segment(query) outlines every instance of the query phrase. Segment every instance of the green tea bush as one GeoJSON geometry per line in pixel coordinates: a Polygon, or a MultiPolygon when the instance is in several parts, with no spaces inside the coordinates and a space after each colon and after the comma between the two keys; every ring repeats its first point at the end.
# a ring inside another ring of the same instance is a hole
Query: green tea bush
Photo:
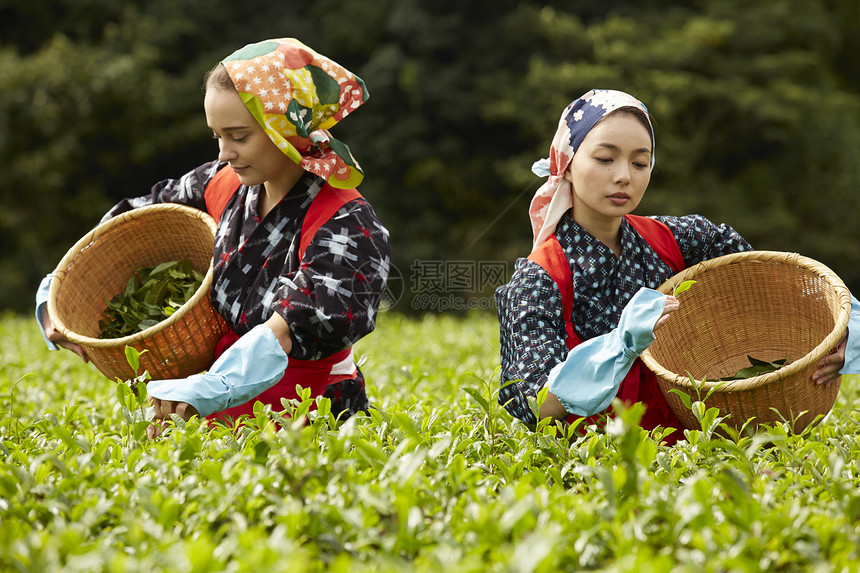
{"type": "Polygon", "coordinates": [[[0,571],[320,571],[547,572],[563,570],[640,571],[857,571],[860,563],[860,392],[857,378],[845,377],[837,405],[825,423],[796,436],[787,423],[724,439],[719,432],[721,417],[697,402],[691,405],[704,426],[671,448],[637,426],[640,408],[624,409],[604,430],[581,433],[565,425],[541,423],[534,431],[513,420],[497,403],[498,330],[494,316],[404,318],[390,313],[381,315],[377,331],[357,345],[374,407],[369,415],[335,421],[324,398],[313,413],[310,400],[293,403],[285,416],[262,408],[238,430],[177,419],[164,436],[150,442],[139,429],[143,409],[137,398],[67,352],[48,353],[32,320],[7,316],[0,323],[0,571]]]}

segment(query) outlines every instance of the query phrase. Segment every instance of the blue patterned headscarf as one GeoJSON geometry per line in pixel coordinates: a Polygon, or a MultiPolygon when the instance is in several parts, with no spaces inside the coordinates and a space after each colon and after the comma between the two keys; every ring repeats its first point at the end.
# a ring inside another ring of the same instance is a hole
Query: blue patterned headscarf
{"type": "MultiPolygon", "coordinates": [[[[629,94],[614,90],[591,90],[567,106],[562,115],[551,145],[549,157],[535,162],[531,169],[536,175],[548,178],[535,194],[530,204],[529,213],[533,230],[533,250],[542,244],[554,231],[559,220],[572,206],[572,190],[564,175],[583,140],[598,122],[612,112],[623,107],[634,107],[644,112],[646,119],[650,117],[644,104],[629,94]]],[[[650,131],[652,144],[651,163],[652,169],[654,164],[654,134],[652,126],[650,131]]]]}

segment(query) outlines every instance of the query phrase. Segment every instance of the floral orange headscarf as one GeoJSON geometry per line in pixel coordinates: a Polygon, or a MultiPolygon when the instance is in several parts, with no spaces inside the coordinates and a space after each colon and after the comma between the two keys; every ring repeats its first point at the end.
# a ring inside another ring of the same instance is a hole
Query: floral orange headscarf
{"type": "Polygon", "coordinates": [[[346,189],[356,187],[363,178],[363,173],[347,146],[331,136],[327,130],[356,109],[368,99],[369,95],[361,79],[330,59],[317,53],[297,40],[285,38],[268,40],[246,46],[227,57],[222,62],[247,108],[279,149],[304,169],[321,177],[334,187],[346,189]]]}

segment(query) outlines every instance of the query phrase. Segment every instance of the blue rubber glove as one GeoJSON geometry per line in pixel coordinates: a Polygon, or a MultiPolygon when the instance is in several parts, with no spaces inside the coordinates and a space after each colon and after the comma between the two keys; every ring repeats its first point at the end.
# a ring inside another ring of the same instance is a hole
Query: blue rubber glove
{"type": "Polygon", "coordinates": [[[571,349],[565,361],[555,366],[551,371],[548,378],[549,390],[556,396],[567,411],[578,416],[590,416],[606,409],[617,394],[620,384],[631,368],[635,360],[654,341],[653,328],[665,309],[666,296],[653,289],[641,288],[631,299],[622,312],[617,328],[606,334],[587,340],[571,349]]]}
{"type": "Polygon", "coordinates": [[[840,374],[860,374],[860,301],[851,295],[852,306],[848,326],[848,338],[845,350],[845,360],[843,368],[840,370],[840,374]]]}
{"type": "Polygon", "coordinates": [[[35,315],[38,326],[46,343],[47,347],[51,350],[58,350],[59,348],[56,344],[48,340],[44,327],[41,320],[41,312],[48,302],[50,288],[52,277],[52,273],[42,279],[36,294],[36,308],[35,315]]]}
{"type": "Polygon", "coordinates": [[[264,324],[255,327],[221,355],[207,372],[190,376],[184,379],[173,379],[150,381],[147,386],[147,391],[150,396],[163,400],[187,403],[195,407],[201,418],[247,402],[273,386],[283,377],[288,364],[288,358],[272,330],[264,324]]]}

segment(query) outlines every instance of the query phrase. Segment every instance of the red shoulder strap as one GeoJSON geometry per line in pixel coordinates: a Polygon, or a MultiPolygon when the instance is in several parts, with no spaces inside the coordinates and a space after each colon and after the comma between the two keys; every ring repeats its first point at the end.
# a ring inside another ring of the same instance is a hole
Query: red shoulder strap
{"type": "Polygon", "coordinates": [[[211,179],[204,192],[204,199],[207,211],[217,222],[220,218],[227,204],[231,198],[239,188],[241,184],[235,172],[230,166],[225,166],[211,179]]]}
{"type": "MultiPolygon", "coordinates": [[[[560,289],[567,336],[565,342],[569,350],[583,341],[575,332],[572,321],[573,288],[571,270],[557,237],[553,234],[540,246],[527,257],[544,268],[560,289]]],[[[659,424],[672,427],[681,427],[671,411],[660,405],[660,400],[666,401],[659,392],[641,396],[642,386],[655,376],[637,360],[620,385],[618,396],[629,403],[641,400],[646,402],[646,420],[643,416],[643,427],[652,428],[659,424]],[[662,410],[670,411],[667,416],[662,410]]],[[[685,267],[680,249],[669,228],[661,222],[650,218],[628,215],[628,221],[651,246],[664,261],[677,272],[685,267]]],[[[591,424],[603,425],[605,418],[601,413],[588,418],[582,429],[591,424]]],[[[572,414],[566,418],[570,424],[578,417],[572,414]]]]}
{"type": "Polygon", "coordinates": [[[356,189],[337,189],[325,183],[312,202],[304,219],[302,226],[298,257],[300,262],[317,231],[346,203],[362,196],[356,189]]]}
{"type": "Polygon", "coordinates": [[[563,306],[563,315],[565,322],[566,338],[565,342],[569,350],[583,341],[576,333],[572,321],[573,291],[572,276],[570,266],[557,237],[553,234],[541,245],[530,254],[527,258],[544,268],[559,288],[563,306]]]}
{"type": "MultiPolygon", "coordinates": [[[[356,189],[337,189],[329,185],[325,184],[314,199],[305,217],[302,227],[299,252],[299,259],[301,259],[316,232],[346,203],[362,196],[356,189]]],[[[241,185],[237,175],[233,170],[226,167],[220,170],[210,181],[205,190],[204,197],[207,211],[218,222],[228,202],[241,185]]]]}
{"type": "MultiPolygon", "coordinates": [[[[362,196],[356,189],[337,189],[325,183],[312,202],[303,221],[298,255],[300,261],[317,231],[346,203],[362,196]]],[[[204,193],[204,198],[207,210],[214,219],[218,222],[231,197],[235,194],[241,184],[235,172],[231,169],[225,167],[220,170],[208,184],[204,193]]]]}
{"type": "MultiPolygon", "coordinates": [[[[581,342],[581,338],[575,333],[572,321],[572,278],[569,263],[556,236],[552,235],[527,257],[544,268],[559,288],[561,293],[567,338],[566,343],[568,350],[581,342]]],[[[668,226],[657,220],[646,217],[627,215],[627,220],[634,228],[672,269],[679,272],[685,268],[684,260],[677,242],[668,226]]]]}
{"type": "Polygon", "coordinates": [[[647,217],[632,215],[627,215],[626,219],[664,261],[676,272],[683,270],[686,266],[677,241],[668,226],[658,220],[647,217]]]}

